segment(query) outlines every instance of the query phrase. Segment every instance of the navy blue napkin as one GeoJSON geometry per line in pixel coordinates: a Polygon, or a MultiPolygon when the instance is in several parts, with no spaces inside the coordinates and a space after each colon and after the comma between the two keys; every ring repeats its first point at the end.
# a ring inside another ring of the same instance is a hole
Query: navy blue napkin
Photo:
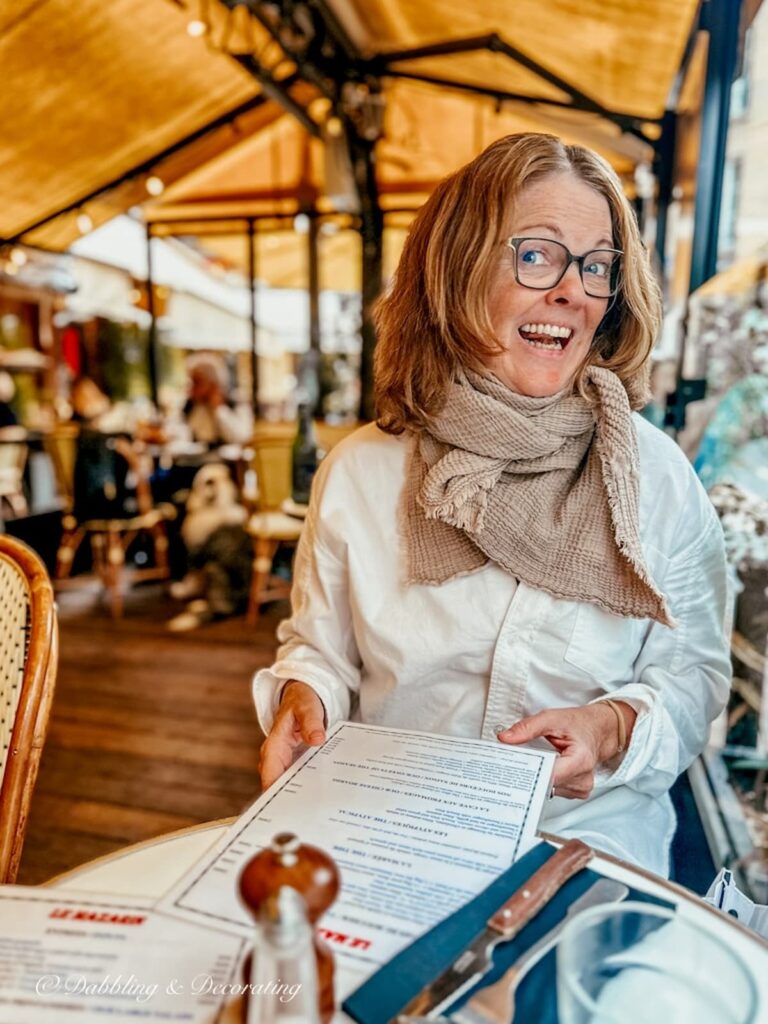
{"type": "MultiPolygon", "coordinates": [[[[466,945],[483,927],[492,913],[540,867],[546,862],[557,848],[542,841],[513,865],[475,898],[414,942],[381,968],[343,1002],[344,1013],[360,1024],[387,1024],[425,986],[451,964],[466,945]]],[[[494,951],[494,967],[475,988],[467,992],[443,1013],[454,1012],[471,997],[476,988],[493,983],[532,945],[565,917],[569,905],[602,876],[590,869],[583,869],[566,883],[546,906],[513,940],[499,945],[494,951]]],[[[539,1024],[557,1024],[555,953],[554,949],[528,973],[516,989],[516,1021],[535,1021],[539,1024]]],[[[631,889],[627,899],[670,907],[670,903],[631,889]]]]}

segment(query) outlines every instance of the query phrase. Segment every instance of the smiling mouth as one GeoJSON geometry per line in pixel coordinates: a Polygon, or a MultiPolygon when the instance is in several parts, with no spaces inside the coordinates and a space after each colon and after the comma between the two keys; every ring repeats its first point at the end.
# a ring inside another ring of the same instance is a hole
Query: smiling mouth
{"type": "Polygon", "coordinates": [[[573,329],[553,324],[531,323],[526,323],[517,330],[521,337],[531,347],[547,351],[565,351],[573,335],[573,329]]]}

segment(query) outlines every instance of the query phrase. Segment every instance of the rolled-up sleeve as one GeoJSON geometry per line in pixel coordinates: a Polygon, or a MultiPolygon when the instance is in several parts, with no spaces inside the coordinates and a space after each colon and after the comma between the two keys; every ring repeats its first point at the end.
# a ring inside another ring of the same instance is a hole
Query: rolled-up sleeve
{"type": "Polygon", "coordinates": [[[323,462],[314,482],[310,507],[295,557],[291,598],[292,614],[278,626],[277,637],[280,644],[274,665],[255,674],[253,687],[258,718],[264,733],[270,731],[285,683],[290,679],[300,680],[313,688],[323,703],[328,727],[349,717],[352,695],[360,689],[360,657],[355,640],[349,594],[349,577],[345,543],[324,526],[324,504],[327,498],[328,466],[323,462]]]}
{"type": "Polygon", "coordinates": [[[728,701],[731,673],[727,622],[728,584],[722,530],[713,508],[697,482],[693,484],[691,498],[682,515],[678,534],[683,542],[671,558],[663,586],[678,628],[673,629],[653,623],[634,667],[634,680],[609,692],[611,699],[626,700],[639,712],[628,751],[616,769],[596,781],[613,786],[623,784],[654,797],[664,794],[707,744],[710,727],[728,701]]]}

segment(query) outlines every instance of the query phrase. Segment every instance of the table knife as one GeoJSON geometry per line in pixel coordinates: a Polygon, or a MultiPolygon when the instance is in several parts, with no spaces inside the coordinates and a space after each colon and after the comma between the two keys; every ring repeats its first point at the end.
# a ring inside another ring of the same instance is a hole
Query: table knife
{"type": "Polygon", "coordinates": [[[492,954],[496,945],[512,939],[549,901],[566,882],[586,865],[593,855],[591,848],[581,841],[574,839],[564,844],[500,907],[491,915],[485,926],[464,948],[450,966],[418,993],[388,1024],[398,1024],[403,1019],[416,1016],[431,1019],[438,1015],[441,1009],[450,1004],[487,973],[492,965],[492,954]]]}
{"type": "Polygon", "coordinates": [[[494,984],[481,989],[459,1010],[449,1018],[453,1024],[508,1024],[513,1020],[515,991],[526,975],[553,949],[566,925],[576,914],[590,907],[623,901],[629,893],[628,887],[620,882],[606,878],[601,878],[590,886],[583,894],[568,907],[565,917],[523,953],[494,984]]]}

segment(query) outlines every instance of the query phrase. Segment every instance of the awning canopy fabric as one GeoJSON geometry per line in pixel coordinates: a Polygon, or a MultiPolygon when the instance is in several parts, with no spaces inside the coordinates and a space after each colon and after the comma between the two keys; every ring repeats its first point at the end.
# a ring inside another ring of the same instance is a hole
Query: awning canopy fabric
{"type": "MultiPolygon", "coordinates": [[[[79,0],[75,5],[67,0],[6,0],[0,12],[0,65],[6,86],[0,95],[0,194],[0,237],[11,238],[26,231],[25,242],[61,248],[78,235],[72,229],[77,209],[55,226],[57,230],[29,231],[30,226],[99,189],[164,151],[169,146],[259,95],[259,84],[244,70],[189,36],[185,29],[190,16],[182,7],[166,0],[79,0]]],[[[142,180],[131,192],[115,194],[97,204],[89,204],[87,212],[96,223],[147,197],[142,180]]]]}
{"type": "MultiPolygon", "coordinates": [[[[698,0],[612,0],[547,0],[483,0],[482,4],[458,3],[453,0],[330,0],[330,5],[360,50],[386,54],[446,41],[480,37],[494,32],[518,51],[609,110],[648,119],[661,117],[698,8],[698,0]]],[[[506,55],[479,50],[462,54],[450,53],[396,62],[397,71],[446,79],[503,92],[568,101],[567,94],[506,55]]]]}
{"type": "MultiPolygon", "coordinates": [[[[0,16],[0,61],[13,88],[0,94],[0,190],[0,237],[63,250],[78,236],[77,218],[84,210],[95,224],[139,203],[146,204],[147,219],[156,223],[173,221],[181,234],[208,234],[211,246],[222,253],[240,247],[234,261],[244,265],[244,244],[232,222],[211,228],[210,219],[293,214],[310,204],[321,210],[337,209],[351,185],[333,141],[328,149],[264,93],[243,65],[267,69],[318,127],[328,112],[315,85],[298,80],[301,70],[240,5],[231,13],[220,0],[201,5],[190,0],[78,0],[8,0],[0,16]],[[186,25],[206,8],[211,28],[206,38],[191,38],[186,25]],[[147,203],[146,179],[159,174],[166,186],[160,199],[147,203]]],[[[384,134],[377,146],[377,176],[384,211],[414,211],[439,180],[496,138],[518,130],[546,130],[591,146],[611,160],[631,193],[635,166],[652,158],[652,146],[611,119],[612,114],[631,116],[651,140],[662,114],[697,13],[698,0],[578,0],[487,0],[475,5],[446,0],[325,0],[325,4],[382,82],[385,101],[384,134]],[[415,57],[401,53],[441,42],[480,38],[475,50],[415,57]]],[[[257,274],[273,284],[302,284],[303,238],[286,234],[286,254],[257,252],[257,274]]],[[[329,261],[359,245],[348,231],[323,241],[329,261]]],[[[326,273],[331,282],[357,284],[357,270],[326,273]]],[[[402,213],[389,246],[394,253],[408,217],[402,213]]]]}

